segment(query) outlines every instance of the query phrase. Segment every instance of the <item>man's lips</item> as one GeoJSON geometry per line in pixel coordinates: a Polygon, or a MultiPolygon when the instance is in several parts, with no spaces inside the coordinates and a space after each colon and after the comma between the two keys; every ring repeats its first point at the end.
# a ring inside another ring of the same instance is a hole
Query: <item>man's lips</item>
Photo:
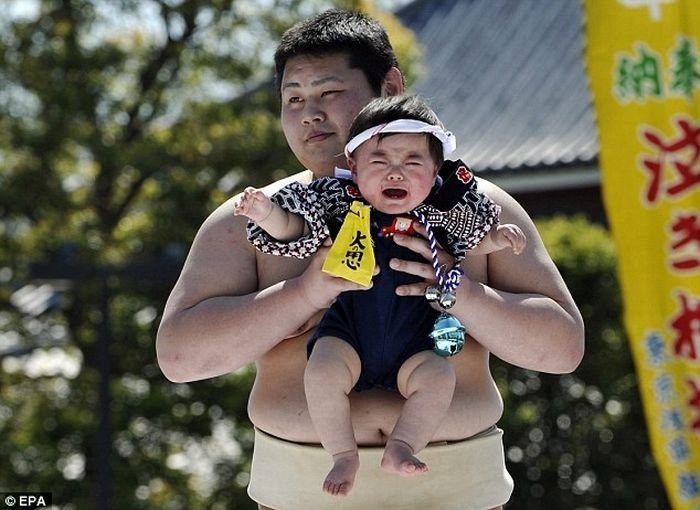
{"type": "Polygon", "coordinates": [[[312,132],[305,137],[305,142],[310,143],[312,143],[325,140],[333,134],[332,132],[312,132]]]}

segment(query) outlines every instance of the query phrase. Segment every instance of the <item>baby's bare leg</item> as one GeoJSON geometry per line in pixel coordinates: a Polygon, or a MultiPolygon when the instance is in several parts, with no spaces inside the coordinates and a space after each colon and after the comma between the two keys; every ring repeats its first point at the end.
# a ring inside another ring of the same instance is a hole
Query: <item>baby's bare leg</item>
{"type": "Polygon", "coordinates": [[[435,434],[450,405],[454,391],[456,378],[454,370],[448,360],[439,356],[431,351],[423,351],[411,357],[402,365],[397,378],[398,388],[402,395],[407,399],[397,422],[387,442],[381,464],[385,471],[405,476],[419,474],[427,471],[427,466],[417,459],[414,455],[425,447],[435,434]]]}
{"type": "Polygon", "coordinates": [[[359,357],[354,349],[346,342],[334,337],[321,337],[315,345],[306,368],[304,379],[307,401],[310,415],[322,446],[333,456],[334,464],[323,484],[323,490],[334,495],[345,495],[351,490],[359,464],[357,446],[352,426],[350,405],[348,395],[358,381],[361,366],[359,357]]]}

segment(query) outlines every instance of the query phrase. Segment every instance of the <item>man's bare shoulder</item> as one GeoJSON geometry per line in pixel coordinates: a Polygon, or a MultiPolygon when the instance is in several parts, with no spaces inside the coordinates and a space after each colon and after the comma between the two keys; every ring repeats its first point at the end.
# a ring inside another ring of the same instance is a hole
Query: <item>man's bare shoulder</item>
{"type": "Polygon", "coordinates": [[[527,238],[527,245],[524,252],[519,255],[513,254],[511,250],[505,249],[487,255],[488,261],[488,276],[490,284],[503,290],[518,292],[532,292],[541,294],[551,297],[560,302],[568,301],[570,297],[564,283],[549,254],[546,249],[534,222],[525,209],[509,193],[490,181],[477,177],[479,190],[488,196],[501,207],[500,223],[513,223],[519,226],[524,232],[527,238]]]}
{"type": "MultiPolygon", "coordinates": [[[[247,239],[246,232],[247,218],[233,214],[235,195],[215,209],[204,221],[195,237],[176,288],[184,292],[184,306],[189,306],[209,297],[220,295],[244,295],[258,290],[256,250],[247,239]]],[[[263,188],[266,193],[272,193],[291,182],[311,180],[311,172],[301,172],[272,183],[263,188]]]]}
{"type": "MultiPolygon", "coordinates": [[[[234,204],[239,194],[230,198],[214,210],[205,221],[202,225],[195,242],[202,241],[209,238],[213,234],[215,238],[219,239],[226,238],[232,241],[238,240],[241,236],[245,237],[245,226],[248,220],[244,217],[236,216],[233,213],[234,204]]],[[[285,186],[293,182],[299,182],[307,184],[311,181],[313,176],[310,171],[306,170],[277,180],[261,188],[268,196],[274,193],[285,186]]]]}
{"type": "Polygon", "coordinates": [[[501,223],[516,223],[524,221],[531,224],[531,219],[527,213],[522,207],[507,191],[490,181],[480,177],[476,177],[479,191],[485,194],[495,202],[502,207],[502,214],[500,219],[501,223]]]}
{"type": "Polygon", "coordinates": [[[313,180],[313,176],[312,172],[308,170],[304,170],[281,179],[274,182],[262,188],[262,189],[266,194],[270,195],[277,191],[283,187],[293,182],[298,182],[302,184],[309,184],[313,180]]]}

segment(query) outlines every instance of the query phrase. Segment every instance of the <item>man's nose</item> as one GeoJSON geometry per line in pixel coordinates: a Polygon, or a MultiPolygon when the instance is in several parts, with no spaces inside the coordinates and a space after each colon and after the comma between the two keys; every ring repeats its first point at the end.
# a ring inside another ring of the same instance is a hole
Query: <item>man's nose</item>
{"type": "Polygon", "coordinates": [[[317,102],[313,100],[307,100],[305,104],[302,120],[303,123],[308,124],[325,120],[325,113],[317,102]]]}

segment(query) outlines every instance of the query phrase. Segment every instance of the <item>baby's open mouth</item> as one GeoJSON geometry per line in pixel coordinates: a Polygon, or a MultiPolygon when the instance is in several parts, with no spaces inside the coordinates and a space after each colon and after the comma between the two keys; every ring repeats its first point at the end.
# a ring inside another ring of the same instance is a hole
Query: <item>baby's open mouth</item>
{"type": "Polygon", "coordinates": [[[383,190],[383,195],[390,199],[404,199],[407,195],[407,191],[403,189],[388,188],[383,190]]]}

